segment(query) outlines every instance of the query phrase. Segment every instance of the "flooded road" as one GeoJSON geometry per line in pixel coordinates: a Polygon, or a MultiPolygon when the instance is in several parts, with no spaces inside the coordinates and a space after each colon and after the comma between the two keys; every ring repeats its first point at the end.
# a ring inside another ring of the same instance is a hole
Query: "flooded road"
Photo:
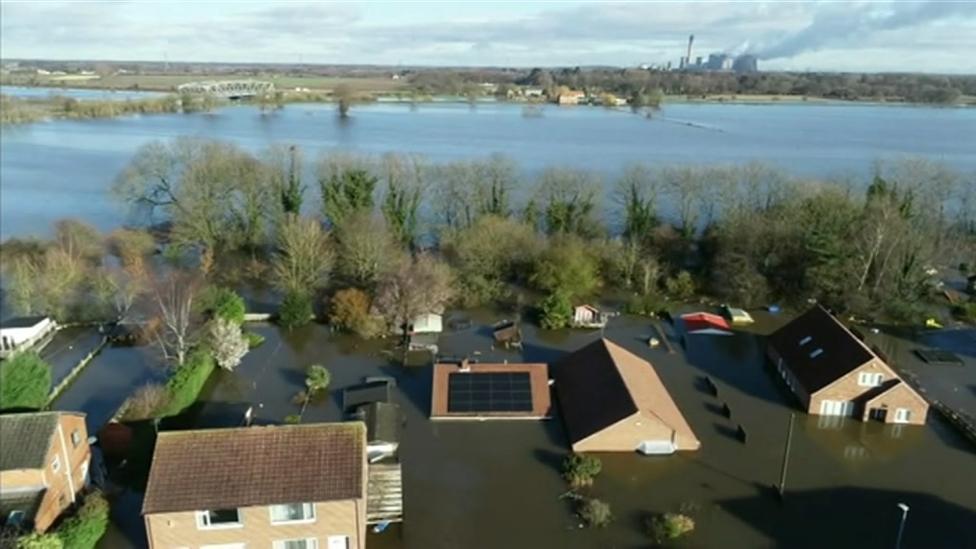
{"type": "MultiPolygon", "coordinates": [[[[304,422],[341,420],[340,390],[368,375],[392,375],[398,380],[396,395],[405,416],[399,451],[404,473],[405,523],[369,537],[369,548],[632,548],[649,546],[641,522],[648,513],[684,510],[696,520],[696,531],[676,547],[892,547],[900,515],[896,504],[902,501],[911,507],[903,548],[958,548],[976,545],[976,491],[968,480],[976,476],[976,452],[932,413],[926,427],[896,426],[797,415],[784,501],[770,487],[778,483],[792,399],[764,369],[762,336],[743,332],[731,337],[690,336],[683,342],[673,327],[664,324],[677,352],[647,348],[645,341],[652,332],[647,318],[619,317],[605,331],[606,337],[651,361],[704,446],[700,451],[668,457],[602,454],[604,469],[589,493],[610,503],[616,520],[606,529],[580,529],[565,495],[567,488],[558,471],[569,446],[559,417],[539,422],[429,422],[430,366],[401,366],[388,351],[391,342],[364,342],[315,324],[287,334],[271,324],[249,326],[268,338],[234,373],[218,372],[206,387],[201,417],[234,419],[226,410],[253,403],[258,422],[277,422],[299,410],[291,399],[303,386],[305,367],[322,363],[333,373],[328,396],[309,405],[304,422]],[[702,388],[702,376],[708,375],[719,389],[716,398],[702,388]],[[745,444],[734,434],[739,425],[748,433],[745,444]],[[724,403],[733,411],[729,419],[719,412],[724,403]]],[[[504,315],[482,312],[467,315],[474,327],[441,337],[443,355],[472,355],[480,360],[550,361],[600,336],[599,332],[568,331],[544,332],[524,325],[525,347],[522,353],[493,350],[488,325],[504,315]]],[[[125,505],[115,510],[115,519],[122,527],[104,540],[100,547],[141,546],[138,495],[129,493],[125,505]]]]}

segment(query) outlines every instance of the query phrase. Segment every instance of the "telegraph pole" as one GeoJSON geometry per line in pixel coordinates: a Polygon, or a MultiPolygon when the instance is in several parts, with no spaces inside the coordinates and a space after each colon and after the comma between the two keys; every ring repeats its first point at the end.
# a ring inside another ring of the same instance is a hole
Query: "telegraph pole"
{"type": "Polygon", "coordinates": [[[785,492],[785,486],[787,477],[788,465],[791,447],[792,434],[793,434],[795,418],[795,412],[791,412],[786,442],[784,452],[778,491],[780,498],[783,499],[785,492]]]}

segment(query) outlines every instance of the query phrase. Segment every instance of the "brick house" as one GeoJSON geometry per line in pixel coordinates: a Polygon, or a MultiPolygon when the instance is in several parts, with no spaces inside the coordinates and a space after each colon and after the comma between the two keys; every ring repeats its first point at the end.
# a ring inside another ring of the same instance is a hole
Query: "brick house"
{"type": "Polygon", "coordinates": [[[592,452],[615,451],[663,454],[686,450],[698,450],[700,443],[650,363],[607,339],[600,339],[566,356],[552,367],[556,395],[572,448],[574,452],[592,452]]]}
{"type": "Polygon", "coordinates": [[[38,532],[45,532],[62,512],[75,502],[79,493],[88,484],[91,456],[84,414],[69,412],[39,412],[0,415],[0,521],[5,525],[32,526],[38,532]]]}
{"type": "Polygon", "coordinates": [[[214,429],[159,433],[142,510],[150,549],[215,546],[223,548],[266,547],[277,549],[363,549],[365,545],[367,472],[365,426],[359,422],[214,429]]]}
{"type": "Polygon", "coordinates": [[[767,354],[781,377],[809,414],[859,418],[863,421],[872,419],[888,423],[925,424],[929,403],[910,386],[880,357],[819,304],[769,336],[767,354]]]}

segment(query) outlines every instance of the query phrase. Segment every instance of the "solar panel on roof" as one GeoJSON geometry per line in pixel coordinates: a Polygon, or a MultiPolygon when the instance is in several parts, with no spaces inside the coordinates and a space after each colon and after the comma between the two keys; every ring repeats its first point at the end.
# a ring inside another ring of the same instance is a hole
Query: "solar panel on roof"
{"type": "Polygon", "coordinates": [[[531,412],[533,408],[530,377],[528,372],[477,372],[473,373],[455,372],[448,377],[448,413],[494,412],[531,412]]]}

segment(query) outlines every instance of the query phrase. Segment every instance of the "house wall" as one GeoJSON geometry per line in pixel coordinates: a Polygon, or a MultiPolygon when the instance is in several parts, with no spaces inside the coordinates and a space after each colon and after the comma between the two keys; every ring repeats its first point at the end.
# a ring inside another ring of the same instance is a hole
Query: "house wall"
{"type": "MultiPolygon", "coordinates": [[[[642,441],[649,440],[671,440],[673,430],[654,417],[645,412],[638,412],[592,435],[573,444],[572,448],[574,452],[634,452],[642,441]]],[[[681,441],[677,441],[680,449],[681,441]]]]}
{"type": "Polygon", "coordinates": [[[870,410],[876,408],[886,409],[885,423],[895,423],[896,411],[899,407],[911,410],[911,418],[906,424],[924,425],[926,421],[929,405],[923,398],[903,382],[867,402],[861,419],[868,420],[870,410]]]}
{"type": "Polygon", "coordinates": [[[91,461],[91,452],[88,443],[88,434],[83,416],[65,414],[60,417],[60,429],[55,431],[52,444],[46,459],[43,474],[47,484],[47,490],[40,504],[34,520],[35,530],[42,532],[46,531],[62,512],[76,501],[78,493],[85,488],[91,461]],[[60,464],[59,471],[55,472],[53,466],[56,456],[60,464]],[[72,443],[72,435],[77,432],[78,445],[72,443]]]}
{"type": "MultiPolygon", "coordinates": [[[[812,394],[807,408],[809,414],[820,415],[821,404],[824,400],[841,401],[854,401],[862,397],[866,393],[875,389],[874,387],[865,387],[858,384],[859,373],[883,373],[882,383],[899,378],[885,363],[878,358],[873,358],[859,367],[846,374],[827,386],[812,394]]],[[[859,407],[855,407],[854,417],[861,417],[863,410],[859,407]]]]}
{"type": "Polygon", "coordinates": [[[328,547],[327,536],[340,535],[349,536],[349,549],[363,549],[365,545],[365,501],[361,499],[315,503],[316,517],[313,523],[275,525],[271,523],[269,506],[246,507],[239,510],[243,526],[223,529],[198,529],[196,511],[152,514],[144,516],[150,549],[196,548],[202,546],[245,542],[248,547],[272,548],[274,541],[297,539],[316,538],[321,549],[328,547]]]}

